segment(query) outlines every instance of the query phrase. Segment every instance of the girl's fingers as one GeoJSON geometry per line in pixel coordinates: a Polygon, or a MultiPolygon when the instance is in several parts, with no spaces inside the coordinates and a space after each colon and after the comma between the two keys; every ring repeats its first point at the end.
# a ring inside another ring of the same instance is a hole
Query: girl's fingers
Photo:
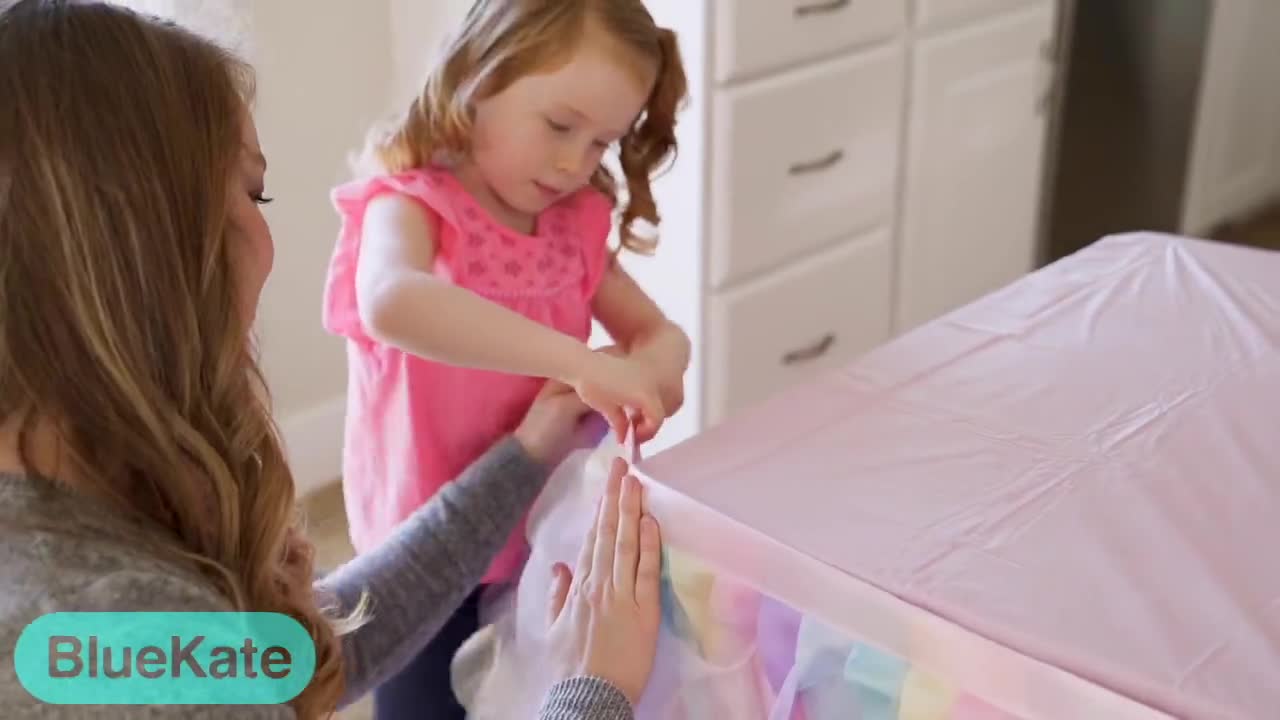
{"type": "Polygon", "coordinates": [[[666,417],[664,409],[659,401],[654,400],[645,404],[640,413],[641,421],[636,431],[637,439],[641,441],[651,440],[657,433],[666,417]]]}
{"type": "Polygon", "coordinates": [[[619,504],[619,518],[613,570],[613,582],[621,597],[630,598],[634,596],[639,550],[640,522],[642,503],[641,495],[644,490],[638,480],[632,476],[626,476],[622,482],[619,504]]]}

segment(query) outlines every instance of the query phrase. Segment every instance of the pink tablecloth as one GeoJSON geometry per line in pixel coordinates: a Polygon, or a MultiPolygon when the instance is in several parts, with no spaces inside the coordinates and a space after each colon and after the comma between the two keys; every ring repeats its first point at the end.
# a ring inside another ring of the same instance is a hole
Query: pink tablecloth
{"type": "Polygon", "coordinates": [[[975,304],[908,334],[846,369],[788,393],[642,464],[667,538],[777,594],[788,602],[947,676],[1026,718],[1140,717],[1277,718],[1280,706],[1280,255],[1149,233],[1108,238],[975,304]]]}

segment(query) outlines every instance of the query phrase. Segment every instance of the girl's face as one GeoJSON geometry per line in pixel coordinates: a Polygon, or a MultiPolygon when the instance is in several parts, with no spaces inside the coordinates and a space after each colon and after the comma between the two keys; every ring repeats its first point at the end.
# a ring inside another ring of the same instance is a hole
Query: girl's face
{"type": "Polygon", "coordinates": [[[654,67],[644,67],[603,33],[589,29],[580,46],[567,63],[551,71],[524,75],[501,92],[475,103],[471,163],[460,174],[483,199],[486,194],[499,212],[525,220],[586,185],[601,163],[603,152],[627,133],[645,106],[656,78],[654,67]]]}
{"type": "Polygon", "coordinates": [[[238,272],[244,310],[250,320],[255,316],[261,292],[273,265],[274,247],[270,230],[260,206],[270,201],[264,198],[266,162],[260,147],[255,124],[247,111],[243,114],[241,151],[231,179],[228,213],[232,251],[239,260],[238,272]]]}

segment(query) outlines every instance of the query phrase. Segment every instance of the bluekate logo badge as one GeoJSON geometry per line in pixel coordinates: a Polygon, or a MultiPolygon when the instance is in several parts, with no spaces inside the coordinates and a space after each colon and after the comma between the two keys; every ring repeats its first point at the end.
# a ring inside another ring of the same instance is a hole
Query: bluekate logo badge
{"type": "Polygon", "coordinates": [[[297,696],[311,680],[315,667],[315,647],[308,632],[293,618],[278,613],[173,613],[63,612],[42,616],[26,627],[16,643],[14,659],[18,678],[28,692],[43,703],[56,704],[161,705],[180,704],[275,704],[287,702],[297,696]]]}

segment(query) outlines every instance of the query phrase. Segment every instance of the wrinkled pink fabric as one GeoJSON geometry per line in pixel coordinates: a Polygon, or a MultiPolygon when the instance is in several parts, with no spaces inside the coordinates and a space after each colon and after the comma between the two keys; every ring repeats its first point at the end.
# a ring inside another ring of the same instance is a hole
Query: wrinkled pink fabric
{"type": "Polygon", "coordinates": [[[833,626],[930,670],[1019,717],[1040,719],[1179,717],[1197,720],[1280,717],[1280,379],[1280,254],[1156,234],[1114,236],[900,338],[842,370],[790,391],[641,464],[666,540],[833,626]]]}
{"type": "MultiPolygon", "coordinates": [[[[436,227],[436,275],[489,300],[585,342],[591,332],[591,302],[607,264],[612,205],[605,196],[588,187],[542,213],[532,236],[516,232],[495,221],[446,170],[432,168],[356,181],[336,188],[331,196],[343,223],[330,263],[323,306],[324,328],[348,339],[348,392],[343,473],[344,492],[353,545],[361,553],[377,545],[394,527],[519,423],[542,384],[539,379],[451,366],[422,359],[372,340],[363,326],[357,304],[355,278],[364,212],[370,200],[384,193],[398,193],[421,203],[436,227]]],[[[521,530],[516,533],[485,576],[484,583],[511,580],[526,555],[521,530]]],[[[425,306],[419,310],[425,316],[441,310],[425,306]]]]}

